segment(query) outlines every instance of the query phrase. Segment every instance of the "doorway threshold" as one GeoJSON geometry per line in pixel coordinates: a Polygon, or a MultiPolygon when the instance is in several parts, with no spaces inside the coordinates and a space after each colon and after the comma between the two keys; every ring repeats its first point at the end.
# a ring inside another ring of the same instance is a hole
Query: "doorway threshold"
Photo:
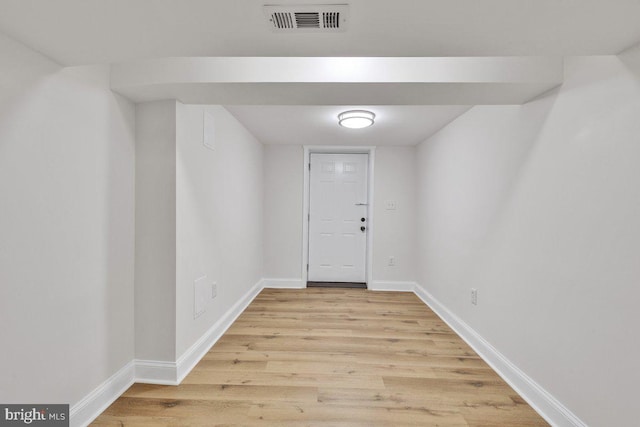
{"type": "Polygon", "coordinates": [[[364,282],[327,282],[307,281],[307,288],[352,288],[367,289],[367,284],[364,282]]]}

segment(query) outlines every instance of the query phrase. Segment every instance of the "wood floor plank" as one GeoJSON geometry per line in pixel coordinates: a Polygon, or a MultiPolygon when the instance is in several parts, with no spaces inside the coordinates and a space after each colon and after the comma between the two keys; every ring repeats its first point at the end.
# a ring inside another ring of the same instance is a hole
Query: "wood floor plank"
{"type": "Polygon", "coordinates": [[[354,375],[371,375],[382,376],[387,375],[404,376],[422,378],[437,378],[440,374],[435,368],[427,366],[408,366],[396,364],[373,364],[354,362],[349,363],[321,362],[291,362],[269,361],[266,368],[268,372],[291,372],[299,374],[322,374],[326,373],[354,375]]]}
{"type": "Polygon", "coordinates": [[[476,356],[434,356],[426,357],[420,354],[401,352],[392,353],[336,352],[314,352],[272,351],[239,351],[231,352],[217,351],[206,354],[202,360],[231,360],[239,363],[245,361],[314,362],[351,363],[387,364],[391,362],[399,366],[421,366],[435,368],[447,368],[456,369],[474,367],[490,369],[483,360],[476,356]]]}
{"type": "Polygon", "coordinates": [[[275,386],[271,385],[263,386],[249,385],[205,384],[184,384],[174,387],[169,387],[158,385],[149,385],[145,384],[130,388],[124,393],[124,397],[150,399],[212,400],[221,401],[242,401],[254,403],[265,403],[271,401],[281,401],[297,403],[312,403],[318,401],[318,389],[314,387],[286,386],[275,386]]]}
{"type": "Polygon", "coordinates": [[[384,385],[381,377],[376,375],[359,375],[324,373],[320,374],[315,373],[307,374],[301,374],[293,372],[282,373],[278,372],[229,372],[201,370],[189,375],[183,381],[184,384],[213,384],[246,385],[281,386],[285,385],[315,387],[334,387],[338,386],[356,388],[384,389],[384,385]]]}
{"type": "Polygon", "coordinates": [[[242,423],[251,407],[252,403],[186,399],[155,399],[120,397],[96,420],[95,425],[118,425],[122,426],[141,425],[171,426],[182,425],[196,425],[233,424],[242,423]],[[153,419],[153,423],[147,424],[147,419],[153,419]]]}
{"type": "Polygon", "coordinates": [[[302,360],[309,361],[356,361],[358,353],[334,352],[320,353],[297,351],[250,351],[232,352],[216,351],[207,353],[202,360],[222,360],[255,361],[268,361],[272,360],[281,361],[298,361],[302,360]]]}
{"type": "Polygon", "coordinates": [[[468,423],[461,414],[448,411],[439,411],[421,407],[413,408],[389,408],[334,406],[328,409],[321,404],[307,405],[277,404],[270,404],[266,405],[253,405],[249,412],[249,416],[255,419],[277,422],[289,422],[294,421],[304,425],[308,422],[318,421],[331,422],[366,422],[370,425],[386,425],[390,426],[405,425],[427,425],[447,427],[467,427],[468,423]]]}
{"type": "Polygon", "coordinates": [[[494,408],[503,408],[510,407],[520,404],[505,394],[480,394],[476,393],[465,395],[463,401],[458,394],[414,393],[397,390],[393,391],[389,390],[378,391],[362,389],[332,389],[319,388],[318,401],[328,405],[347,406],[354,407],[359,406],[389,408],[416,408],[421,407],[436,410],[448,410],[472,407],[481,407],[488,406],[494,408]]]}
{"type": "Polygon", "coordinates": [[[403,327],[376,329],[369,327],[362,327],[354,326],[350,328],[304,328],[300,327],[296,328],[294,323],[286,326],[277,327],[255,326],[248,326],[243,322],[239,322],[227,330],[227,335],[269,335],[299,337],[353,337],[387,339],[398,339],[431,340],[441,342],[443,347],[450,345],[454,345],[451,338],[456,338],[455,334],[440,332],[424,332],[424,328],[417,326],[414,328],[403,327]]]}
{"type": "Polygon", "coordinates": [[[261,351],[273,351],[277,350],[292,351],[301,350],[307,352],[337,352],[341,351],[390,353],[403,352],[417,352],[427,355],[435,355],[472,356],[476,354],[469,348],[463,349],[447,346],[437,346],[433,341],[428,339],[424,340],[389,338],[345,337],[303,336],[261,335],[226,335],[219,340],[220,349],[239,349],[261,351]]]}
{"type": "Polygon", "coordinates": [[[463,341],[414,294],[397,292],[373,292],[360,289],[314,288],[301,290],[283,289],[266,289],[261,292],[179,386],[135,384],[94,421],[94,426],[281,426],[454,426],[458,427],[547,426],[546,422],[529,406],[463,341]]]}

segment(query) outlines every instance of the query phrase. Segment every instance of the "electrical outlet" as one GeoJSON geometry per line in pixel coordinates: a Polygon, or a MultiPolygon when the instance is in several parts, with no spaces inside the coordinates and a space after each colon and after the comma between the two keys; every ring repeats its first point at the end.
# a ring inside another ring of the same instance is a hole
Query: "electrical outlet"
{"type": "Polygon", "coordinates": [[[477,305],[477,289],[473,288],[471,288],[471,302],[473,305],[477,305]]]}
{"type": "Polygon", "coordinates": [[[213,299],[217,297],[217,282],[213,282],[211,286],[211,298],[213,299]]]}
{"type": "Polygon", "coordinates": [[[388,265],[390,266],[394,266],[396,265],[396,261],[394,256],[390,256],[388,260],[388,265]]]}

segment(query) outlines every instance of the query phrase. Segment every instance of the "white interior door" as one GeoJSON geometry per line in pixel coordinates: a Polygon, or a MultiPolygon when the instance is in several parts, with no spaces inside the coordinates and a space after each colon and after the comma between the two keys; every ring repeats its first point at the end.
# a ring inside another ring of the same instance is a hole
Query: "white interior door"
{"type": "Polygon", "coordinates": [[[310,158],[309,264],[308,281],[339,282],[366,282],[367,206],[368,154],[318,154],[311,153],[310,158]]]}

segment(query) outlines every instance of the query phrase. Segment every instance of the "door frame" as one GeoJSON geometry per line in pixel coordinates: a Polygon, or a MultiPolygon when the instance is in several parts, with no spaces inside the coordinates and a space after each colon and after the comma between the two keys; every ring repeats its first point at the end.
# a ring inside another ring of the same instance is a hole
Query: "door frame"
{"type": "Polygon", "coordinates": [[[309,246],[310,179],[310,172],[309,167],[311,154],[317,153],[328,154],[368,154],[368,168],[367,189],[368,195],[367,218],[367,230],[368,232],[366,241],[365,278],[367,285],[372,281],[373,237],[374,225],[374,180],[375,146],[305,146],[304,147],[303,168],[303,218],[302,222],[303,226],[302,245],[302,277],[303,287],[306,287],[308,279],[309,246]]]}

